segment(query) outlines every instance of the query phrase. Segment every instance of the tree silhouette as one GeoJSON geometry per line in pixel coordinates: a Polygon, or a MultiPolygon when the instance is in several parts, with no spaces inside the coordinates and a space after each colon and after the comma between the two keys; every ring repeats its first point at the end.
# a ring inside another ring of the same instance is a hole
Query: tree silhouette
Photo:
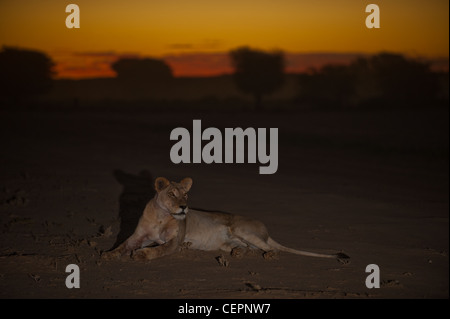
{"type": "Polygon", "coordinates": [[[387,53],[380,53],[364,60],[358,59],[352,66],[356,72],[369,76],[377,86],[383,98],[387,99],[393,102],[417,102],[435,97],[437,90],[437,77],[431,70],[429,64],[420,61],[409,59],[399,54],[387,53]]]}
{"type": "Polygon", "coordinates": [[[438,79],[436,74],[431,71],[429,64],[416,60],[409,59],[399,54],[387,53],[381,53],[368,57],[360,57],[347,66],[328,65],[319,70],[315,70],[307,74],[300,74],[299,79],[301,92],[299,97],[301,101],[326,106],[351,106],[359,104],[378,104],[382,106],[405,106],[425,104],[437,98],[438,86],[438,79]]]}
{"type": "Polygon", "coordinates": [[[162,60],[147,58],[142,59],[132,58],[122,58],[112,64],[112,69],[117,73],[118,79],[126,82],[157,83],[171,80],[173,76],[171,68],[162,60]]]}
{"type": "Polygon", "coordinates": [[[276,51],[270,53],[258,50],[251,49],[247,47],[243,47],[231,51],[230,54],[232,64],[234,68],[234,80],[238,88],[245,93],[252,94],[255,99],[255,106],[258,111],[262,106],[261,102],[263,95],[272,93],[277,89],[281,87],[284,82],[284,56],[282,52],[276,51]]]}
{"type": "Polygon", "coordinates": [[[0,96],[7,99],[11,99],[15,103],[22,99],[45,93],[51,88],[53,71],[52,72],[53,63],[51,59],[45,54],[37,51],[7,47],[3,47],[0,53],[0,96]]]}

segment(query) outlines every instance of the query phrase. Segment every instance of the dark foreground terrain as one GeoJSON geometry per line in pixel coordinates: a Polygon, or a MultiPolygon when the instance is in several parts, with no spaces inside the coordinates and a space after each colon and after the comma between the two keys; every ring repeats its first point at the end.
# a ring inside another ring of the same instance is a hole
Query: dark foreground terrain
{"type": "Polygon", "coordinates": [[[448,109],[427,110],[288,112],[245,113],[145,112],[130,114],[124,112],[26,111],[0,111],[0,298],[378,298],[448,298],[449,268],[448,109]],[[343,251],[352,257],[349,263],[280,253],[274,260],[267,260],[255,253],[237,259],[220,252],[204,252],[188,250],[147,263],[100,260],[99,254],[125,238],[134,228],[145,204],[153,194],[153,179],[163,175],[175,181],[190,175],[194,182],[190,195],[190,206],[232,212],[259,219],[265,223],[274,239],[289,247],[326,253],[343,251]],[[202,119],[202,127],[279,127],[279,169],[275,175],[258,175],[258,164],[172,164],[168,153],[174,142],[169,140],[171,130],[179,126],[192,130],[192,119],[202,119]],[[81,289],[67,289],[65,267],[73,262],[81,268],[81,289]],[[377,264],[381,272],[381,289],[368,289],[365,284],[367,264],[377,264]]]}

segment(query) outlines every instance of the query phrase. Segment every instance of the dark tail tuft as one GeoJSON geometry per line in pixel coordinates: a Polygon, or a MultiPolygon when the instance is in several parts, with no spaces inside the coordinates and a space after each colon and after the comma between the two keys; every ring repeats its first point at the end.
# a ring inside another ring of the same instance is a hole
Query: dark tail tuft
{"type": "Polygon", "coordinates": [[[343,253],[339,253],[335,255],[337,259],[349,259],[351,258],[347,255],[343,253]]]}

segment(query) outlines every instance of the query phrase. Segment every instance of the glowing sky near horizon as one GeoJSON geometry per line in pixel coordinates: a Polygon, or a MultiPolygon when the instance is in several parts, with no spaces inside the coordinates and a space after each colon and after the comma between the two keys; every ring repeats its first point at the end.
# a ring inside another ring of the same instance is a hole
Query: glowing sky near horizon
{"type": "Polygon", "coordinates": [[[330,0],[312,1],[290,0],[232,0],[222,1],[200,0],[130,0],[126,1],[108,0],[75,0],[71,2],[79,5],[81,13],[81,29],[67,29],[65,25],[67,2],[58,0],[0,0],[0,45],[38,49],[47,52],[52,56],[65,54],[110,52],[160,57],[168,55],[227,52],[231,49],[245,45],[262,49],[280,49],[287,52],[350,52],[373,53],[384,51],[397,52],[414,56],[433,57],[449,57],[449,2],[445,0],[380,0],[369,2],[354,0],[330,0]],[[367,29],[365,25],[365,6],[370,3],[378,3],[381,13],[381,29],[367,29]]]}

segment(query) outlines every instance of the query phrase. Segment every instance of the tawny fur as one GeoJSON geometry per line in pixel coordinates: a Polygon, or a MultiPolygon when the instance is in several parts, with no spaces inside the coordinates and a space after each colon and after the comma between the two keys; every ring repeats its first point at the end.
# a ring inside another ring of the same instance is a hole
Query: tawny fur
{"type": "Polygon", "coordinates": [[[335,254],[321,254],[297,250],[286,247],[274,241],[269,235],[266,227],[262,222],[241,216],[232,214],[217,212],[210,212],[188,209],[187,204],[187,195],[192,185],[192,178],[186,178],[178,183],[168,181],[165,177],[160,177],[155,180],[156,195],[146,206],[135,231],[127,240],[115,249],[102,254],[103,258],[109,259],[131,254],[132,258],[138,260],[149,260],[174,253],[185,242],[190,249],[207,250],[221,250],[229,252],[237,248],[250,248],[259,249],[265,252],[282,251],[300,255],[327,258],[348,259],[347,255],[341,253],[335,254]]]}

